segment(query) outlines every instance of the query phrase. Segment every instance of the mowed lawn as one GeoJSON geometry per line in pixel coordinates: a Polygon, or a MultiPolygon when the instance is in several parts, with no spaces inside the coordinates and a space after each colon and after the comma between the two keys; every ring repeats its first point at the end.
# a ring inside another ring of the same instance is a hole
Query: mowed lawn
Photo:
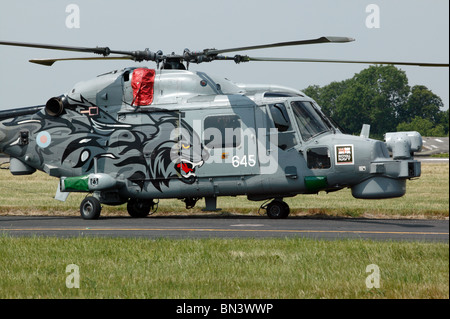
{"type": "Polygon", "coordinates": [[[109,238],[96,238],[82,237],[67,239],[50,237],[46,238],[17,238],[0,235],[0,298],[193,298],[239,298],[286,299],[319,298],[449,298],[449,243],[401,242],[379,242],[363,240],[317,240],[300,238],[272,239],[209,239],[193,240],[109,238]],[[376,287],[373,267],[377,267],[378,278],[376,287]],[[67,267],[77,266],[77,271],[67,267]],[[74,285],[77,279],[78,288],[74,285]]]}

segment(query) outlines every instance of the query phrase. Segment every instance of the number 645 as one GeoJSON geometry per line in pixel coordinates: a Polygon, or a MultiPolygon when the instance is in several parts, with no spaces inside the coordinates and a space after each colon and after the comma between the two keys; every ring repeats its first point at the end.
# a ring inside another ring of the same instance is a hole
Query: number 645
{"type": "Polygon", "coordinates": [[[245,167],[249,166],[252,167],[256,165],[256,160],[255,155],[243,155],[241,159],[239,156],[233,156],[232,159],[232,163],[233,167],[245,166],[245,167]]]}

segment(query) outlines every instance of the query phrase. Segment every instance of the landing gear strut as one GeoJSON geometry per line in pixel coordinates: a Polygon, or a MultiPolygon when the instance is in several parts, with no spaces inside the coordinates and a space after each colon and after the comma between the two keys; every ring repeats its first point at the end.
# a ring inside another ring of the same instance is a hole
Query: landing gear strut
{"type": "Polygon", "coordinates": [[[280,219],[287,218],[290,212],[290,208],[289,208],[288,204],[280,199],[274,199],[273,201],[268,204],[265,208],[266,208],[266,212],[269,218],[276,219],[280,219]]]}

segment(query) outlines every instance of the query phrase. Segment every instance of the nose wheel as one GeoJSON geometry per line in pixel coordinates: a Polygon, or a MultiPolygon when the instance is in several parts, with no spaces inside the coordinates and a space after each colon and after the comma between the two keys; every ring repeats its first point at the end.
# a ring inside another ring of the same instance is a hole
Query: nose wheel
{"type": "Polygon", "coordinates": [[[287,203],[279,199],[276,199],[271,202],[265,207],[264,207],[269,218],[276,219],[280,219],[287,218],[290,212],[290,209],[287,203]]]}
{"type": "Polygon", "coordinates": [[[87,196],[82,202],[80,206],[80,213],[82,218],[87,220],[98,219],[100,215],[102,207],[100,201],[96,198],[91,196],[87,196]]]}

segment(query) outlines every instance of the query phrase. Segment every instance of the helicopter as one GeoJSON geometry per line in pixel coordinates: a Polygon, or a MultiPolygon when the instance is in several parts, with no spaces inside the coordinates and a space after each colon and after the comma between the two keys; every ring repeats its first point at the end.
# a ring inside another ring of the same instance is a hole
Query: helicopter
{"type": "Polygon", "coordinates": [[[95,48],[0,41],[1,45],[90,53],[101,56],[54,59],[36,59],[29,62],[50,66],[59,61],[76,60],[126,60],[156,62],[156,68],[130,67],[102,74],[92,79],[75,84],[67,93],[52,97],[43,105],[0,111],[0,151],[10,155],[10,172],[14,175],[29,175],[38,170],[59,179],[55,199],[65,201],[71,192],[80,192],[88,194],[79,206],[82,219],[99,219],[103,205],[126,205],[129,216],[137,218],[147,217],[155,208],[159,199],[174,198],[182,200],[188,209],[194,207],[199,199],[205,199],[205,211],[216,211],[218,197],[243,195],[252,201],[263,201],[262,207],[270,218],[287,218],[291,209],[283,199],[301,194],[315,194],[321,191],[332,192],[350,188],[354,198],[373,199],[400,197],[406,193],[406,180],[421,176],[421,164],[412,157],[422,148],[422,138],[418,132],[387,132],[384,142],[369,138],[370,125],[364,124],[360,136],[348,135],[330,118],[326,116],[316,102],[299,90],[274,84],[264,85],[237,83],[199,71],[189,71],[189,65],[217,61],[231,61],[239,63],[254,61],[352,63],[409,65],[447,68],[449,64],[381,61],[354,61],[292,58],[252,57],[245,55],[225,56],[226,53],[277,47],[331,43],[347,43],[355,40],[347,37],[321,37],[314,39],[223,49],[184,50],[182,54],[165,54],[161,51],[123,51],[102,47],[95,48]]]}

